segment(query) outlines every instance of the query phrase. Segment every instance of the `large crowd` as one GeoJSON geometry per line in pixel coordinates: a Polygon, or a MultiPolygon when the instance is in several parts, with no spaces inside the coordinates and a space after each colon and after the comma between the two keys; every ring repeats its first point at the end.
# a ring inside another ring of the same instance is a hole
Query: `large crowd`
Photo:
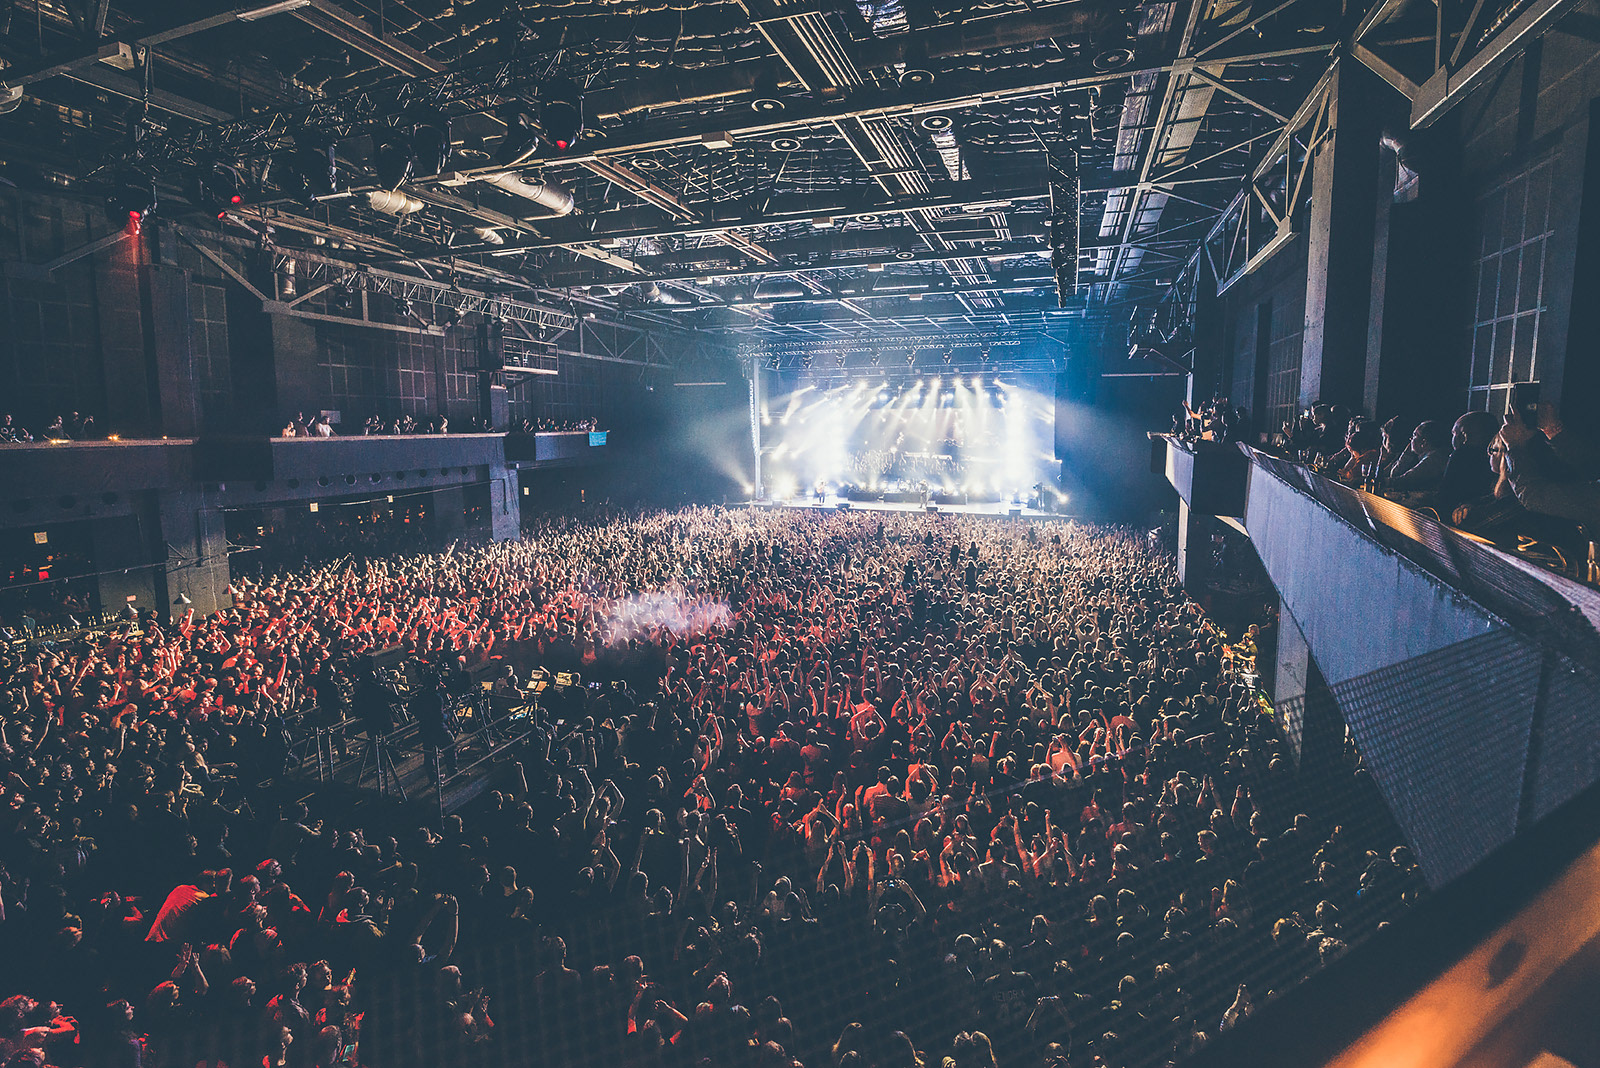
{"type": "Polygon", "coordinates": [[[521,541],[435,554],[350,561],[235,582],[231,609],[4,653],[0,679],[0,1055],[0,1065],[402,1065],[488,1060],[511,1064],[856,1068],[1143,1065],[1179,1058],[1406,907],[1421,890],[1417,868],[1385,819],[1353,750],[1307,789],[1272,715],[1228,669],[1223,639],[1179,587],[1171,561],[1143,532],[955,517],[691,509],[649,514],[594,513],[545,521],[521,541]],[[584,702],[541,720],[511,782],[432,828],[410,814],[290,783],[285,725],[309,715],[336,722],[361,653],[400,644],[414,658],[469,668],[497,658],[522,676],[535,667],[582,673],[584,702]]]}

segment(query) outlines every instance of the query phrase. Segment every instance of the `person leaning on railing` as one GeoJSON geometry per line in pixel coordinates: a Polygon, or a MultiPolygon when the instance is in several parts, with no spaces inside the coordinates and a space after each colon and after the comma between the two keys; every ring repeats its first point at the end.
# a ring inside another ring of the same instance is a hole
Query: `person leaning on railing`
{"type": "Polygon", "coordinates": [[[1518,501],[1529,511],[1574,520],[1593,535],[1600,530],[1600,450],[1566,430],[1551,405],[1540,405],[1537,426],[1530,426],[1516,410],[1508,414],[1498,436],[1505,448],[1506,477],[1518,501]]]}

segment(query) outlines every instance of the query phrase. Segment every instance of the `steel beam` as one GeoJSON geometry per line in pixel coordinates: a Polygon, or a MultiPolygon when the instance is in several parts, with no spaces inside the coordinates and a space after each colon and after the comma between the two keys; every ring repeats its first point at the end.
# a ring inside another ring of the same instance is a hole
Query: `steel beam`
{"type": "MultiPolygon", "coordinates": [[[[205,18],[179,24],[143,35],[128,43],[133,49],[150,48],[238,21],[239,16],[261,8],[263,3],[256,3],[231,6],[223,11],[205,18]]],[[[48,61],[32,67],[11,68],[3,72],[4,85],[14,87],[26,86],[61,75],[83,70],[100,62],[107,46],[98,46],[92,51],[81,52],[69,58],[48,61]]],[[[97,15],[97,21],[103,29],[104,12],[97,15]]]]}
{"type": "Polygon", "coordinates": [[[1440,68],[1420,86],[1412,101],[1411,124],[1413,130],[1429,126],[1465,95],[1486,82],[1519,55],[1534,40],[1576,5],[1576,0],[1534,0],[1523,13],[1501,30],[1457,70],[1440,68]]]}
{"type": "Polygon", "coordinates": [[[399,72],[412,77],[419,77],[440,73],[445,67],[422,53],[373,29],[365,19],[329,0],[312,0],[309,5],[292,11],[296,18],[356,50],[399,72]]]}

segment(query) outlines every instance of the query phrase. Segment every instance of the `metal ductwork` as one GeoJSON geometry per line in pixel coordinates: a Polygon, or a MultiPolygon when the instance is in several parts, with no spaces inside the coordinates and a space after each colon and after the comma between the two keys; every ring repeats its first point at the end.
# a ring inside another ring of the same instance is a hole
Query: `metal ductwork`
{"type": "Polygon", "coordinates": [[[545,208],[552,216],[566,216],[574,210],[575,204],[572,194],[564,188],[553,183],[529,183],[512,171],[484,176],[480,180],[513,195],[529,200],[545,208]]]}
{"type": "Polygon", "coordinates": [[[666,305],[681,305],[691,303],[676,294],[659,286],[654,282],[649,282],[637,286],[635,292],[644,302],[666,305]]]}
{"type": "Polygon", "coordinates": [[[409,215],[421,211],[425,206],[423,201],[396,190],[381,190],[368,193],[369,205],[373,210],[387,214],[398,215],[409,215]]]}

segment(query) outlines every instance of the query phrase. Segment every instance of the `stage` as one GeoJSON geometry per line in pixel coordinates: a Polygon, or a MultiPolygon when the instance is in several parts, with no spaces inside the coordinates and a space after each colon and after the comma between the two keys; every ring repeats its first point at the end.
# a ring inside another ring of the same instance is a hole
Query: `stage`
{"type": "MultiPolygon", "coordinates": [[[[926,506],[916,502],[859,501],[830,495],[821,501],[811,496],[780,499],[761,499],[744,502],[750,508],[780,508],[831,512],[840,510],[870,512],[923,513],[927,511],[926,506]]],[[[994,501],[965,504],[935,504],[933,514],[949,514],[1003,518],[1044,519],[1066,520],[1071,516],[1012,504],[1005,501],[994,501]]]]}

